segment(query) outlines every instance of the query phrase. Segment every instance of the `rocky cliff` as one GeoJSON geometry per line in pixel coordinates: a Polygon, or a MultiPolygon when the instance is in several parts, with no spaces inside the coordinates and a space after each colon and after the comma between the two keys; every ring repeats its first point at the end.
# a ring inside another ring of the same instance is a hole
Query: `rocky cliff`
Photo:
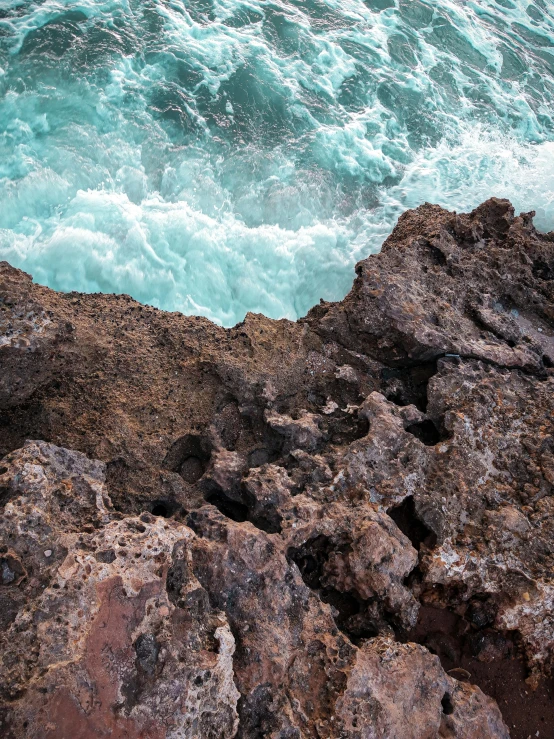
{"type": "Polygon", "coordinates": [[[56,294],[5,263],[0,264],[0,709],[0,734],[7,739],[309,738],[464,739],[554,737],[551,672],[554,656],[554,236],[537,233],[530,213],[516,217],[508,201],[491,200],[464,216],[428,204],[405,214],[379,253],[358,264],[352,292],[340,303],[322,303],[297,323],[249,314],[241,325],[225,330],[202,318],[164,313],[121,295],[56,294]]]}

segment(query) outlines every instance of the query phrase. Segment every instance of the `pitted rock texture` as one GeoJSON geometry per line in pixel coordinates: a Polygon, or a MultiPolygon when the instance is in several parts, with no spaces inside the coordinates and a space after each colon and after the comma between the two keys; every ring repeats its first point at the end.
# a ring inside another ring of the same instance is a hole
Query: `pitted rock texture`
{"type": "Polygon", "coordinates": [[[30,277],[2,262],[0,269],[0,485],[0,728],[7,737],[169,737],[373,738],[410,739],[547,736],[554,717],[538,698],[548,694],[554,659],[553,396],[554,376],[554,236],[535,232],[531,213],[516,217],[508,201],[491,200],[464,216],[428,204],[405,214],[379,254],[359,263],[352,292],[340,303],[322,303],[297,323],[250,314],[233,329],[143,306],[126,296],[60,294],[33,283],[30,277]],[[522,674],[509,690],[488,677],[515,670],[522,674]],[[472,684],[472,671],[501,706],[472,684]]]}
{"type": "Polygon", "coordinates": [[[391,636],[369,639],[355,647],[335,626],[330,607],[316,597],[287,557],[283,539],[245,523],[231,522],[210,505],[190,514],[189,525],[149,513],[130,517],[114,511],[104,484],[105,466],[80,454],[43,442],[30,442],[4,459],[3,477],[10,489],[0,530],[5,598],[12,603],[0,639],[0,663],[3,736],[54,739],[97,737],[146,738],[285,736],[355,737],[508,736],[496,705],[473,686],[459,686],[423,646],[396,643],[391,636]],[[459,694],[450,711],[444,712],[444,702],[459,694]]]}
{"type": "Polygon", "coordinates": [[[233,680],[234,639],[224,614],[211,608],[208,596],[192,573],[189,547],[193,536],[191,530],[147,513],[140,518],[115,516],[104,483],[104,464],[90,462],[84,455],[42,442],[30,442],[6,460],[13,496],[5,506],[0,536],[7,555],[27,571],[20,582],[7,583],[5,598],[15,597],[1,635],[1,694],[8,708],[4,736],[47,738],[101,736],[126,737],[158,737],[235,736],[238,723],[236,706],[239,695],[233,680]]]}

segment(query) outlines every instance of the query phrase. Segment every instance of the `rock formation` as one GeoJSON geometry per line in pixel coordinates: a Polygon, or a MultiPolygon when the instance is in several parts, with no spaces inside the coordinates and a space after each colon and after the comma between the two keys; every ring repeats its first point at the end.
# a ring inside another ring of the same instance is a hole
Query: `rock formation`
{"type": "Polygon", "coordinates": [[[554,656],[554,234],[538,234],[529,213],[516,217],[509,202],[493,199],[464,216],[428,204],[404,214],[380,253],[358,264],[353,289],[342,302],[320,304],[298,323],[249,314],[241,325],[225,330],[202,318],[165,313],[122,296],[54,293],[6,263],[0,263],[0,675],[0,735],[9,739],[169,739],[200,738],[488,739],[554,737],[551,678],[554,656]]]}

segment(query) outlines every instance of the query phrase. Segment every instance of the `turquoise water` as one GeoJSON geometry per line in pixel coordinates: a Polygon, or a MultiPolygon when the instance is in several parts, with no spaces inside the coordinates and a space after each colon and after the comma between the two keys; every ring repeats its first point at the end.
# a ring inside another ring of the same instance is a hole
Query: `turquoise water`
{"type": "Polygon", "coordinates": [[[248,310],[295,318],[321,299],[339,299],[350,289],[355,261],[377,251],[402,211],[428,200],[462,211],[493,195],[510,197],[519,210],[537,210],[537,226],[554,230],[554,3],[550,0],[305,0],[127,0],[34,0],[0,0],[0,257],[34,274],[35,279],[56,289],[129,293],[138,300],[171,310],[202,314],[226,326],[238,322],[248,310]]]}

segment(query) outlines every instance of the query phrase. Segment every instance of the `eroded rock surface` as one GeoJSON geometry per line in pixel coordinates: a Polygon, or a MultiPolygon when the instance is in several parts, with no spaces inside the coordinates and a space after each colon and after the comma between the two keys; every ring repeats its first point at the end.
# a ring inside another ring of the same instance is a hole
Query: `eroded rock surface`
{"type": "Polygon", "coordinates": [[[30,277],[4,263],[0,267],[0,474],[0,715],[2,736],[54,739],[100,737],[214,737],[453,739],[548,736],[554,717],[547,703],[554,660],[554,496],[553,375],[554,355],[554,236],[535,232],[530,214],[516,217],[508,201],[492,200],[465,216],[427,205],[405,214],[379,254],[360,263],[352,292],[340,303],[322,303],[297,323],[251,315],[233,329],[139,305],[126,296],[60,294],[32,283],[30,277]],[[516,674],[509,686],[491,675],[516,674]]]}

